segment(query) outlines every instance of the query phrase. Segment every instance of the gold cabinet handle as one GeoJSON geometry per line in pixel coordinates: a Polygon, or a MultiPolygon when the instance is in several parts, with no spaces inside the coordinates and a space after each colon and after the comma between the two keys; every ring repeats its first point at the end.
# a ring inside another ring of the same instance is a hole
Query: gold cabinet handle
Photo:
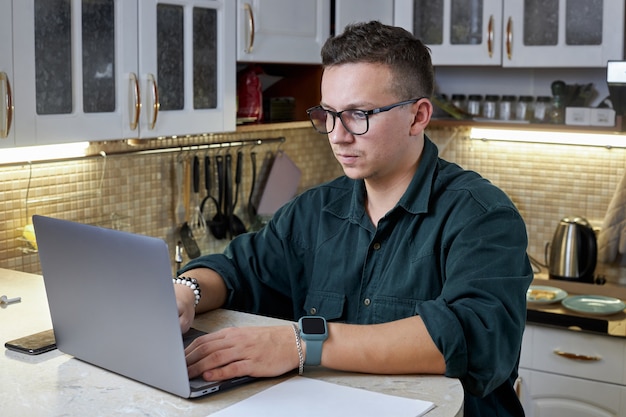
{"type": "Polygon", "coordinates": [[[160,107],[158,88],[155,78],[153,74],[148,74],[148,81],[151,86],[152,98],[152,119],[149,123],[149,129],[152,130],[155,128],[160,107]]]}
{"type": "Polygon", "coordinates": [[[493,57],[493,53],[494,27],[494,18],[492,14],[489,19],[488,28],[487,41],[489,59],[493,57]]]}
{"type": "Polygon", "coordinates": [[[5,72],[0,72],[0,83],[4,84],[6,93],[3,101],[5,105],[5,128],[0,131],[0,138],[7,138],[9,134],[13,118],[13,110],[14,110],[12,93],[10,84],[8,76],[5,72]]]}
{"type": "Polygon", "coordinates": [[[506,51],[508,59],[511,60],[512,58],[512,41],[513,36],[512,31],[513,31],[512,24],[513,26],[512,17],[509,17],[507,24],[506,31],[506,51]]]}
{"type": "Polygon", "coordinates": [[[139,82],[136,73],[130,73],[130,88],[132,92],[131,100],[131,111],[132,111],[130,123],[130,129],[133,131],[137,129],[139,121],[141,109],[141,98],[139,82]]]}
{"type": "Polygon", "coordinates": [[[568,359],[580,361],[600,361],[602,357],[598,356],[595,356],[578,354],[569,352],[566,352],[556,349],[552,352],[557,355],[568,359]]]}
{"type": "Polygon", "coordinates": [[[252,53],[254,45],[255,31],[255,27],[253,11],[251,6],[249,3],[245,3],[244,8],[247,14],[248,18],[248,28],[249,34],[248,39],[248,43],[244,52],[247,53],[252,53]]]}

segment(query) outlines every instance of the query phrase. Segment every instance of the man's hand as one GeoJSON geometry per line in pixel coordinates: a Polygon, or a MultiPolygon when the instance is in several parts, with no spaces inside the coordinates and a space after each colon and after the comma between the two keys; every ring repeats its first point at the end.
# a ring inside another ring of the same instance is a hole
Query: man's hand
{"type": "Polygon", "coordinates": [[[198,337],[185,349],[189,377],[194,378],[201,375],[205,380],[223,380],[235,377],[247,376],[266,377],[281,375],[298,367],[299,361],[293,328],[289,325],[285,326],[229,328],[198,337]]]}

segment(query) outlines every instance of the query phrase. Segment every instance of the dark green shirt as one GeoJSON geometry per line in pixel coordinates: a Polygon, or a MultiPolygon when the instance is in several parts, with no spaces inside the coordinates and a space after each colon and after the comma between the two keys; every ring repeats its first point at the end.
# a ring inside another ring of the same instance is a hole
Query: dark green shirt
{"type": "Polygon", "coordinates": [[[526,314],[525,293],[532,279],[532,271],[526,254],[527,238],[524,222],[509,198],[499,189],[477,174],[440,159],[435,145],[427,137],[418,170],[400,202],[374,226],[365,211],[365,187],[363,181],[342,177],[304,192],[280,209],[262,231],[242,235],[233,240],[223,254],[208,255],[191,261],[183,270],[204,266],[216,270],[224,279],[229,292],[226,307],[295,320],[304,315],[320,315],[331,321],[366,324],[387,322],[417,315],[421,316],[433,340],[445,357],[446,376],[460,378],[466,391],[465,415],[523,415],[513,390],[526,314]]]}

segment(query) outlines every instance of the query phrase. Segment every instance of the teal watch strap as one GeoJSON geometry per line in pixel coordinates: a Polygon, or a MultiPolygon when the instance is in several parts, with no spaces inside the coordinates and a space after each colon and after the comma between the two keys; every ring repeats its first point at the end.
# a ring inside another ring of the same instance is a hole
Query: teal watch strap
{"type": "Polygon", "coordinates": [[[321,364],[322,350],[323,343],[328,337],[328,333],[326,320],[322,317],[316,316],[304,316],[299,320],[299,324],[302,340],[304,340],[306,344],[306,352],[305,365],[310,366],[317,366],[321,364]]]}

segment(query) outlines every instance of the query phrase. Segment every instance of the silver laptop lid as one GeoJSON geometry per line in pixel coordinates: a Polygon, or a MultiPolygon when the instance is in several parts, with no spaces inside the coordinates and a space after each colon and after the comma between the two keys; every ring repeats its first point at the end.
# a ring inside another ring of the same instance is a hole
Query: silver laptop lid
{"type": "Polygon", "coordinates": [[[172,280],[168,246],[161,239],[36,215],[33,219],[40,259],[53,327],[59,350],[84,361],[183,397],[190,397],[190,389],[172,280]]]}

